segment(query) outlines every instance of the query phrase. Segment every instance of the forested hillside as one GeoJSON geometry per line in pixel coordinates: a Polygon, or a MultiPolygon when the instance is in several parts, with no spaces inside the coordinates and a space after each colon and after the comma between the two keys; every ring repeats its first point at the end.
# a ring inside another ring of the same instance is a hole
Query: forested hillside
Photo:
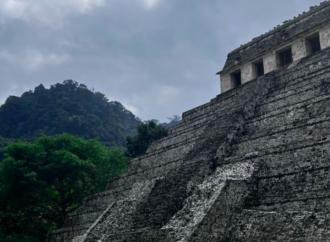
{"type": "Polygon", "coordinates": [[[58,83],[47,89],[42,85],[37,86],[34,90],[23,93],[21,97],[10,96],[0,108],[0,136],[6,139],[29,139],[39,137],[43,135],[50,136],[63,133],[64,132],[88,139],[97,139],[108,146],[126,146],[126,137],[131,136],[136,134],[137,125],[141,122],[137,118],[120,103],[115,101],[109,101],[103,93],[90,91],[84,84],[80,84],[71,80],[67,80],[62,83],[58,83]]]}

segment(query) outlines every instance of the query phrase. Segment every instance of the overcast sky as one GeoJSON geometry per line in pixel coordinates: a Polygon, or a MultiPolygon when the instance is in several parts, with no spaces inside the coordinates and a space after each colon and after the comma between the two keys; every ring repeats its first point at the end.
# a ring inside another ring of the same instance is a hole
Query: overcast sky
{"type": "Polygon", "coordinates": [[[72,79],[106,95],[111,100],[117,100],[143,120],[156,119],[163,121],[168,117],[178,114],[207,102],[220,92],[219,77],[214,74],[223,68],[227,53],[286,20],[304,11],[308,11],[309,6],[319,4],[319,0],[159,0],[0,0],[0,105],[11,95],[19,96],[25,91],[32,90],[41,83],[46,87],[68,79],[72,79]]]}

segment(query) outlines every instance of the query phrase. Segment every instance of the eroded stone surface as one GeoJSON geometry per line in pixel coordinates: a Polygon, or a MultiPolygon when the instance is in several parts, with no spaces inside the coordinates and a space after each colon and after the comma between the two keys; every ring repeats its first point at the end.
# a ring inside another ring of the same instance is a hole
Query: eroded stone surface
{"type": "Polygon", "coordinates": [[[187,189],[192,194],[185,200],[183,208],[176,214],[173,217],[162,229],[172,229],[173,236],[167,239],[170,241],[188,241],[192,234],[218,198],[218,197],[222,195],[222,191],[226,184],[226,180],[246,180],[253,174],[254,168],[253,164],[249,162],[240,163],[230,164],[217,168],[215,172],[208,177],[200,184],[195,185],[193,184],[187,184],[189,185],[187,189]]]}

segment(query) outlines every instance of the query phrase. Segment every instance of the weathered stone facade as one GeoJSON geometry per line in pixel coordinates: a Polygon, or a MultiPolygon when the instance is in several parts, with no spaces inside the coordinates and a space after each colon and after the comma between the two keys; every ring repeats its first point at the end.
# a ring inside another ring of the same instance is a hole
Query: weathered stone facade
{"type": "Polygon", "coordinates": [[[241,73],[241,84],[251,81],[257,78],[254,65],[257,61],[261,61],[263,63],[264,73],[266,74],[280,68],[279,57],[279,52],[284,49],[291,48],[292,52],[292,58],[293,62],[309,55],[308,50],[308,39],[311,35],[316,34],[318,35],[321,49],[324,49],[330,46],[330,2],[326,1],[317,6],[311,7],[309,12],[305,12],[291,20],[287,21],[265,34],[253,39],[252,41],[229,53],[223,70],[217,73],[220,75],[221,83],[221,92],[223,93],[235,87],[234,81],[231,74],[240,71],[241,73]]]}
{"type": "Polygon", "coordinates": [[[263,76],[222,94],[213,99],[208,103],[184,113],[182,124],[171,128],[169,136],[152,144],[145,156],[131,161],[128,173],[110,181],[105,192],[86,198],[82,207],[67,217],[65,227],[49,235],[48,242],[73,241],[77,242],[102,241],[122,242],[127,241],[155,242],[162,241],[187,241],[192,242],[239,241],[243,242],[266,241],[330,241],[330,48],[323,48],[322,51],[303,57],[289,65],[267,73],[263,76]]]}

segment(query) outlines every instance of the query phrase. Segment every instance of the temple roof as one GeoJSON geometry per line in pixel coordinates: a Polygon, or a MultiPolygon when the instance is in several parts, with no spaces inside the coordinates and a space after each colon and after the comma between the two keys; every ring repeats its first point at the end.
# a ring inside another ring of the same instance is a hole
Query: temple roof
{"type": "Polygon", "coordinates": [[[286,42],[288,42],[294,37],[300,34],[324,23],[330,20],[330,1],[325,1],[318,5],[310,7],[309,11],[300,14],[292,19],[283,22],[283,24],[277,26],[273,29],[255,38],[249,42],[230,52],[227,57],[227,60],[222,71],[218,72],[217,75],[232,67],[250,59],[256,58],[260,55],[269,50],[286,42]]]}

